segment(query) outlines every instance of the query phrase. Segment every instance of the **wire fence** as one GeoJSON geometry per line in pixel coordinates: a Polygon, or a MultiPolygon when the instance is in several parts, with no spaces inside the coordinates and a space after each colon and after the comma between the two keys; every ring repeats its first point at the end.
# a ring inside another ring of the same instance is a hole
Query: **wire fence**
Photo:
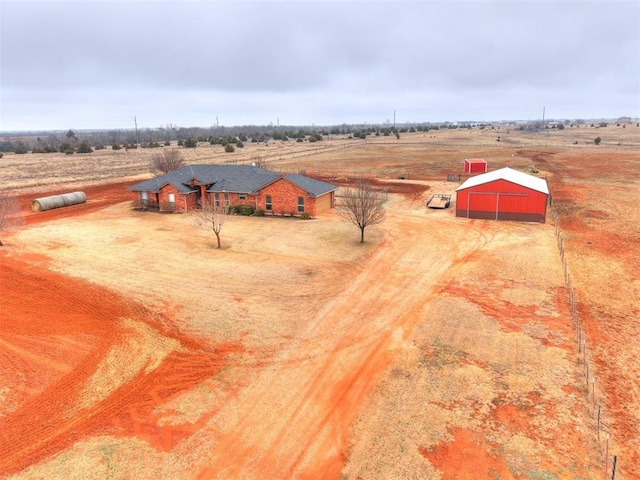
{"type": "Polygon", "coordinates": [[[596,380],[592,363],[591,353],[592,347],[589,346],[582,322],[580,318],[578,302],[572,280],[565,251],[565,243],[556,209],[551,209],[551,216],[555,226],[555,233],[563,267],[564,277],[572,319],[572,323],[577,339],[577,352],[578,358],[582,365],[582,372],[585,378],[587,398],[594,427],[601,450],[602,456],[604,478],[615,480],[618,463],[618,456],[610,452],[610,424],[605,419],[605,409],[596,387],[596,380]]]}

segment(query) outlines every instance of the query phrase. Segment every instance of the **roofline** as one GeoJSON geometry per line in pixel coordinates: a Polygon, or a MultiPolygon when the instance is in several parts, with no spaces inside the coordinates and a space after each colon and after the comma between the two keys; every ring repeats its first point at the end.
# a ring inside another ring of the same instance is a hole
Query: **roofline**
{"type": "Polygon", "coordinates": [[[481,174],[468,179],[455,189],[455,192],[472,188],[499,180],[503,180],[515,185],[518,185],[522,187],[542,193],[546,195],[550,195],[550,192],[547,180],[542,178],[531,175],[505,166],[504,168],[481,174]],[[506,177],[506,175],[496,175],[504,171],[509,172],[515,172],[515,174],[523,176],[523,178],[530,178],[534,181],[544,182],[545,187],[538,187],[517,182],[512,179],[506,177]],[[468,183],[472,183],[467,186],[464,185],[468,183]],[[483,181],[478,182],[478,178],[483,181]]]}
{"type": "MultiPolygon", "coordinates": [[[[294,181],[288,178],[284,175],[280,177],[286,180],[305,191],[308,195],[314,198],[316,198],[319,196],[310,192],[302,186],[297,183],[294,181]]],[[[335,187],[335,188],[328,190],[320,195],[321,195],[324,195],[333,191],[337,191],[340,187],[335,187]]],[[[326,182],[321,182],[328,185],[333,185],[326,182]]],[[[314,180],[316,180],[309,177],[305,177],[314,180]]]]}
{"type": "MultiPolygon", "coordinates": [[[[462,185],[455,190],[457,192],[462,191],[482,185],[486,185],[487,183],[491,183],[496,181],[501,180],[511,184],[526,188],[541,193],[545,195],[550,195],[550,193],[542,191],[542,190],[525,185],[521,184],[505,178],[497,178],[489,181],[463,188],[461,189],[462,185]]],[[[499,193],[509,193],[507,192],[496,192],[499,193]]]]}

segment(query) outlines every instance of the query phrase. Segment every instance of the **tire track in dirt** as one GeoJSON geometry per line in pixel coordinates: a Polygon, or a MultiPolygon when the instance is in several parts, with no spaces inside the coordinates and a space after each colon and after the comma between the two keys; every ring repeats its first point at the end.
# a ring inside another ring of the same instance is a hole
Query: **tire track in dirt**
{"type": "Polygon", "coordinates": [[[206,348],[193,339],[176,337],[170,332],[161,332],[155,329],[147,311],[138,305],[106,290],[84,282],[59,275],[4,256],[0,256],[0,288],[2,292],[0,314],[0,357],[16,370],[3,375],[3,380],[10,382],[7,388],[23,392],[10,397],[12,404],[2,406],[10,413],[0,418],[0,476],[18,472],[51,456],[92,435],[134,436],[145,440],[159,450],[168,451],[203,425],[208,417],[204,416],[193,424],[160,424],[161,415],[154,410],[162,404],[218,373],[227,355],[239,350],[234,344],[206,348]],[[41,358],[32,369],[49,382],[45,389],[33,388],[35,381],[24,374],[33,360],[41,358]],[[118,320],[125,317],[136,319],[125,322],[118,320]]]}
{"type": "MultiPolygon", "coordinates": [[[[398,348],[417,323],[422,320],[421,311],[430,298],[438,281],[456,256],[465,256],[479,246],[479,232],[472,232],[464,242],[448,244],[446,251],[429,250],[429,239],[417,235],[423,229],[424,215],[401,213],[402,208],[389,209],[385,227],[389,232],[381,246],[349,288],[331,301],[308,323],[306,327],[262,374],[257,380],[242,391],[228,409],[241,413],[226,416],[224,409],[220,416],[236,419],[220,427],[215,434],[217,441],[198,478],[333,478],[338,476],[345,459],[348,428],[357,416],[359,407],[391,360],[394,349],[398,348]],[[320,337],[320,342],[312,347],[313,361],[291,364],[287,359],[298,359],[309,353],[309,346],[320,337]]],[[[437,223],[432,236],[447,237],[446,220],[437,223]]]]}

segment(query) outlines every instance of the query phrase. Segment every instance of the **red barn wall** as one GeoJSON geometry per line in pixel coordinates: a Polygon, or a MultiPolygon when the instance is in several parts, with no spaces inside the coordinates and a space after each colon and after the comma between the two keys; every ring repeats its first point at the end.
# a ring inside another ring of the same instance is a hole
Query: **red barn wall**
{"type": "Polygon", "coordinates": [[[544,223],[546,219],[546,211],[548,195],[508,181],[500,179],[495,181],[457,191],[456,196],[456,216],[461,217],[487,219],[508,220],[527,221],[544,223]]]}
{"type": "Polygon", "coordinates": [[[485,173],[487,170],[487,163],[485,162],[471,162],[467,160],[465,160],[464,165],[464,172],[467,173],[485,173]]]}

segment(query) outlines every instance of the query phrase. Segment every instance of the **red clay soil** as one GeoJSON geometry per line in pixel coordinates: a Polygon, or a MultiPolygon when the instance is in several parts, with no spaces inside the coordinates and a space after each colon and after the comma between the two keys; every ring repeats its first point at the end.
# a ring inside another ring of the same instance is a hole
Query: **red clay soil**
{"type": "Polygon", "coordinates": [[[491,450],[489,446],[473,432],[465,430],[458,430],[453,432],[454,440],[448,443],[444,442],[438,445],[435,450],[428,450],[420,447],[419,452],[443,473],[443,480],[472,480],[496,478],[505,479],[515,479],[506,462],[500,455],[491,456],[487,452],[491,450]]]}
{"type": "Polygon", "coordinates": [[[158,449],[166,451],[199,428],[199,424],[160,426],[154,409],[176,395],[217,374],[227,354],[239,348],[234,346],[205,347],[194,340],[180,337],[169,331],[160,332],[165,336],[178,339],[185,351],[170,353],[154,371],[146,374],[142,368],[136,377],[104,398],[86,407],[80,407],[81,393],[109,349],[128,335],[128,330],[119,326],[118,319],[127,318],[151,324],[150,314],[139,305],[107,290],[85,282],[60,275],[0,252],[0,290],[2,294],[0,313],[0,357],[3,367],[0,376],[3,385],[9,389],[0,418],[0,476],[6,476],[19,471],[69,447],[78,441],[91,435],[134,436],[145,440],[158,449]]]}
{"type": "Polygon", "coordinates": [[[530,157],[537,166],[552,173],[549,182],[565,243],[569,268],[574,280],[581,323],[587,338],[587,347],[596,370],[595,377],[602,396],[613,444],[610,452],[619,455],[618,476],[622,478],[640,478],[640,436],[637,419],[640,367],[637,361],[635,340],[639,333],[637,320],[640,310],[632,297],[619,292],[630,292],[624,282],[637,280],[640,269],[640,260],[636,248],[640,235],[638,228],[637,152],[596,151],[569,153],[557,151],[539,152],[518,151],[518,155],[530,157]],[[609,285],[591,265],[607,265],[613,260],[621,267],[616,284],[609,285]]]}
{"type": "Polygon", "coordinates": [[[123,182],[117,183],[60,190],[58,189],[45,192],[22,194],[18,196],[18,200],[20,209],[20,215],[24,223],[29,224],[48,222],[60,218],[70,217],[89,213],[106,207],[112,205],[134,199],[134,194],[126,189],[135,182],[123,182]],[[79,190],[85,192],[87,196],[87,203],[75,205],[39,212],[32,211],[31,203],[34,199],[52,195],[72,192],[79,190]]]}

